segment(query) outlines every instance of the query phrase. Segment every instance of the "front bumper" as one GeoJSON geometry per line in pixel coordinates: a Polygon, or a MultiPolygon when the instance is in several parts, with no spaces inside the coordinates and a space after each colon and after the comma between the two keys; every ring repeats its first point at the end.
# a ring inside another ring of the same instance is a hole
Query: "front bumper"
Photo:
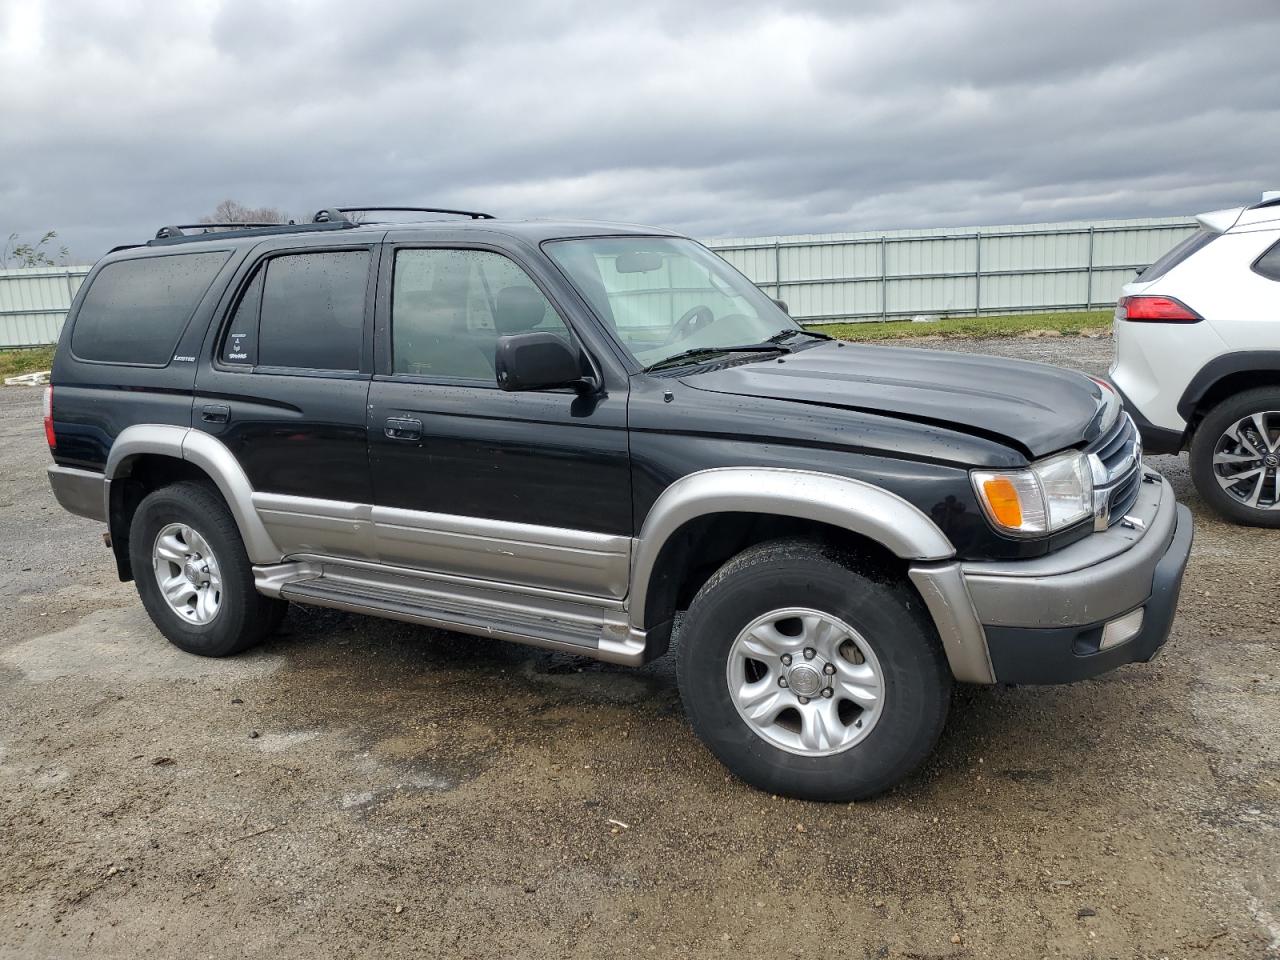
{"type": "Polygon", "coordinates": [[[1124,519],[1065,548],[1035,560],[1000,562],[966,562],[912,569],[911,576],[933,614],[957,680],[970,682],[1063,683],[1094,676],[1126,663],[1151,660],[1168,638],[1193,535],[1191,512],[1176,502],[1171,486],[1158,475],[1146,468],[1139,497],[1124,519]]]}

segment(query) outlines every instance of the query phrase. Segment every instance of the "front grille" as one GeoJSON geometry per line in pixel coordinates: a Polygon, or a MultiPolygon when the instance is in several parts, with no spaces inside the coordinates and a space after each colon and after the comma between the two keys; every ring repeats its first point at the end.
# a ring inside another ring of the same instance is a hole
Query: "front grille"
{"type": "Polygon", "coordinates": [[[1140,468],[1135,467],[1114,487],[1109,496],[1109,515],[1108,526],[1127,515],[1138,498],[1142,481],[1140,468]]]}
{"type": "Polygon", "coordinates": [[[1094,473],[1094,491],[1095,515],[1109,526],[1123,518],[1137,499],[1142,481],[1141,458],[1141,440],[1129,413],[1122,413],[1114,425],[1088,448],[1094,473]]]}

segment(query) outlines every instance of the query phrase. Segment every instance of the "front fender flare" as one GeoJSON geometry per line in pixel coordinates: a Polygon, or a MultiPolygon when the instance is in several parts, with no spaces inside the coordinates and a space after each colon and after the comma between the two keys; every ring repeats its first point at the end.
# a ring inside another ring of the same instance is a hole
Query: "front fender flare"
{"type": "Polygon", "coordinates": [[[816,472],[781,468],[725,467],[688,474],[668,487],[649,510],[634,548],[628,604],[633,630],[644,631],[649,584],[664,545],[686,522],[715,513],[757,513],[803,518],[850,530],[880,544],[900,558],[913,561],[942,561],[955,556],[954,546],[926,514],[900,496],[864,481],[816,472]]]}

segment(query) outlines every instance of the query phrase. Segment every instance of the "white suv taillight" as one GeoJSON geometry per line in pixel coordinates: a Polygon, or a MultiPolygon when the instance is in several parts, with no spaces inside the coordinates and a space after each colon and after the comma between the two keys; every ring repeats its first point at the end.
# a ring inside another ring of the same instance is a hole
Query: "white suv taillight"
{"type": "Polygon", "coordinates": [[[56,449],[56,438],[53,423],[53,388],[50,384],[45,391],[43,405],[43,421],[46,440],[50,450],[56,449]]]}
{"type": "Polygon", "coordinates": [[[1148,295],[1134,295],[1120,298],[1115,313],[1115,319],[1139,322],[1179,323],[1191,323],[1200,322],[1203,318],[1180,301],[1171,297],[1148,295]]]}

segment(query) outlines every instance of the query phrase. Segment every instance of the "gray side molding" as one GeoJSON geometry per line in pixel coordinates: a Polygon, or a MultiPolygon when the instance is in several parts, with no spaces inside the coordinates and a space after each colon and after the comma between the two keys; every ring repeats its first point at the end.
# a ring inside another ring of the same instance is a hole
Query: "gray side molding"
{"type": "Polygon", "coordinates": [[[948,539],[922,511],[897,495],[866,482],[823,473],[777,468],[727,467],[695,472],[676,481],[657,499],[646,518],[634,549],[629,606],[632,628],[643,631],[648,587],[663,545],[685,523],[704,515],[726,512],[752,512],[803,518],[843,528],[877,541],[900,558],[924,561],[950,559],[955,551],[948,539]]]}
{"type": "Polygon", "coordinates": [[[168,425],[142,424],[126,428],[117,437],[111,448],[105,469],[108,481],[129,475],[129,458],[143,454],[156,454],[186,460],[206,472],[221,492],[239,528],[249,559],[256,564],[277,563],[281,558],[281,554],[259,517],[252,503],[253,489],[247,477],[232,453],[216,438],[190,428],[168,425]]]}

